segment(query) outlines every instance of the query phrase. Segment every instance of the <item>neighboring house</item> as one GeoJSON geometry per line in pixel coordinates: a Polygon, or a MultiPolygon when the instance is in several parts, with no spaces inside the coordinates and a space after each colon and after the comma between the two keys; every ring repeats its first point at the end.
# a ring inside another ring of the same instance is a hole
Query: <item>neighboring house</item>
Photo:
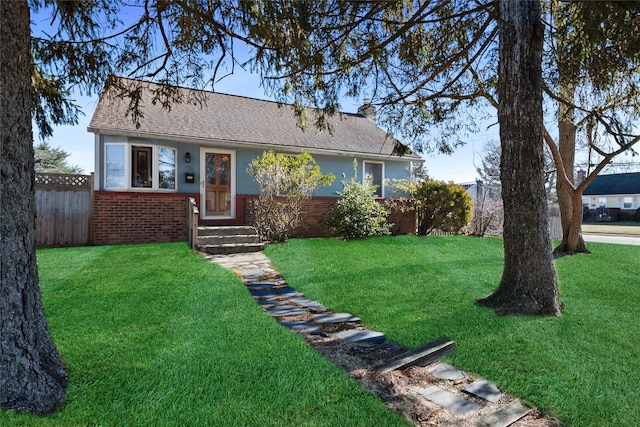
{"type": "Polygon", "coordinates": [[[378,197],[384,198],[389,190],[384,184],[386,179],[410,178],[413,163],[423,161],[414,153],[401,157],[391,154],[396,141],[375,124],[375,113],[370,106],[361,109],[362,114],[344,114],[331,120],[332,131],[319,131],[312,126],[301,130],[290,106],[244,97],[180,88],[180,94],[186,99],[195,94],[200,97],[201,103],[175,103],[165,109],[151,101],[153,89],[158,89],[157,84],[123,79],[123,83],[143,86],[140,103],[142,114],[138,128],[127,111],[130,99],[102,94],[88,128],[95,136],[95,170],[93,236],[95,244],[131,243],[184,240],[186,235],[185,222],[186,199],[194,196],[199,207],[201,225],[239,225],[251,223],[249,203],[258,195],[258,186],[246,170],[250,162],[267,150],[294,155],[304,150],[312,154],[324,174],[332,173],[337,177],[332,186],[319,189],[307,206],[307,215],[295,236],[325,236],[329,234],[324,223],[326,213],[337,197],[336,192],[342,190],[341,176],[352,177],[354,158],[358,165],[358,180],[362,181],[364,176],[378,186],[378,197]]]}
{"type": "MultiPolygon", "coordinates": [[[[584,219],[587,221],[608,221],[629,220],[638,208],[640,203],[640,173],[623,173],[619,174],[598,175],[595,178],[584,191],[582,197],[583,207],[585,212],[584,219]]],[[[580,172],[578,179],[581,179],[580,172]]]]}
{"type": "Polygon", "coordinates": [[[478,179],[476,181],[458,184],[459,185],[464,188],[471,197],[474,205],[476,205],[483,200],[485,201],[496,200],[501,200],[501,187],[500,183],[488,183],[478,179]]]}

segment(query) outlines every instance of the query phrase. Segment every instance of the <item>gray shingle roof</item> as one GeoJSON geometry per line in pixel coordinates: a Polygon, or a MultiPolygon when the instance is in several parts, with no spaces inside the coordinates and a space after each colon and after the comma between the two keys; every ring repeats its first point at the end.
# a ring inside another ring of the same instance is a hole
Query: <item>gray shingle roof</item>
{"type": "MultiPolygon", "coordinates": [[[[152,90],[159,87],[153,83],[122,79],[129,84],[138,84],[144,86],[141,105],[144,117],[140,118],[140,127],[136,128],[131,116],[126,115],[129,99],[110,96],[106,93],[102,94],[88,128],[89,132],[134,137],[150,137],[181,140],[187,142],[226,141],[241,145],[255,145],[278,149],[304,149],[309,151],[380,156],[390,156],[396,140],[369,119],[360,115],[348,113],[330,119],[334,132],[319,131],[311,125],[304,130],[299,129],[291,107],[273,102],[232,95],[181,88],[181,92],[187,97],[197,92],[205,102],[200,105],[192,103],[173,103],[169,109],[163,109],[159,103],[152,105],[152,90]]],[[[404,157],[413,160],[421,158],[412,153],[404,157]]]]}
{"type": "Polygon", "coordinates": [[[599,175],[589,184],[583,193],[583,195],[613,195],[636,194],[640,194],[640,173],[623,173],[619,174],[599,175]]]}

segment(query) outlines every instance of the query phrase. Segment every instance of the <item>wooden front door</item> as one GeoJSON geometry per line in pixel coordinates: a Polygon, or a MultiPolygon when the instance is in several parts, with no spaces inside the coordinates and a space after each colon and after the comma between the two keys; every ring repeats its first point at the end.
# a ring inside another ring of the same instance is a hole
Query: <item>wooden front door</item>
{"type": "Polygon", "coordinates": [[[230,217],[232,214],[232,172],[232,157],[230,153],[214,152],[206,152],[204,161],[205,189],[204,188],[205,198],[205,208],[204,217],[230,217]]]}

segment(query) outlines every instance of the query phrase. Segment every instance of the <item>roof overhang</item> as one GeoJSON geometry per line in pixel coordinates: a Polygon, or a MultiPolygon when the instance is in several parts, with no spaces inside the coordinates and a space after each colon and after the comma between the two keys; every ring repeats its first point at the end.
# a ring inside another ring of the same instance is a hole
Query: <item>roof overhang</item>
{"type": "Polygon", "coordinates": [[[414,154],[405,156],[397,156],[390,154],[350,151],[330,149],[312,148],[280,144],[267,144],[249,141],[231,140],[224,140],[212,138],[207,138],[195,137],[184,135],[165,134],[117,129],[100,128],[88,126],[87,131],[95,134],[133,138],[169,141],[198,145],[213,145],[230,148],[237,147],[264,149],[272,149],[281,151],[298,152],[306,151],[312,154],[332,155],[336,156],[351,157],[355,156],[362,157],[382,159],[389,159],[408,162],[419,162],[424,163],[424,159],[414,154]]]}

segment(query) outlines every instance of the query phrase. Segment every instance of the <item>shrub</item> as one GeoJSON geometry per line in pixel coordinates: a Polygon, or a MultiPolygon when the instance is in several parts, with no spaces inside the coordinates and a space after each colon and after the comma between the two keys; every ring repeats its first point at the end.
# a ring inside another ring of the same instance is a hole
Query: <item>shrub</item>
{"type": "Polygon", "coordinates": [[[491,198],[487,191],[483,191],[477,198],[473,211],[473,217],[469,226],[469,235],[479,237],[483,237],[486,235],[492,235],[497,236],[502,235],[502,230],[504,215],[502,200],[497,198],[491,198]]]}
{"type": "Polygon", "coordinates": [[[640,222],[640,208],[638,208],[635,212],[632,218],[633,221],[636,222],[640,222]]]}
{"type": "Polygon", "coordinates": [[[388,211],[383,206],[375,200],[376,187],[367,183],[362,184],[356,180],[357,172],[357,163],[354,159],[354,176],[347,180],[343,175],[343,191],[337,193],[340,197],[332,207],[329,213],[328,226],[335,231],[340,238],[348,240],[377,235],[388,235],[392,225],[387,222],[388,211]]]}
{"type": "Polygon", "coordinates": [[[397,180],[394,184],[394,190],[407,194],[391,202],[407,211],[412,210],[416,212],[417,224],[417,234],[423,236],[438,230],[445,232],[458,234],[467,226],[471,217],[472,201],[468,193],[460,186],[427,178],[419,181],[397,180]]]}
{"type": "Polygon", "coordinates": [[[272,151],[265,151],[262,156],[253,160],[246,171],[258,182],[260,196],[253,206],[254,225],[264,241],[281,242],[286,241],[302,217],[305,203],[319,186],[330,185],[336,178],[331,174],[323,175],[311,155],[304,151],[296,156],[276,154],[272,151]]]}

